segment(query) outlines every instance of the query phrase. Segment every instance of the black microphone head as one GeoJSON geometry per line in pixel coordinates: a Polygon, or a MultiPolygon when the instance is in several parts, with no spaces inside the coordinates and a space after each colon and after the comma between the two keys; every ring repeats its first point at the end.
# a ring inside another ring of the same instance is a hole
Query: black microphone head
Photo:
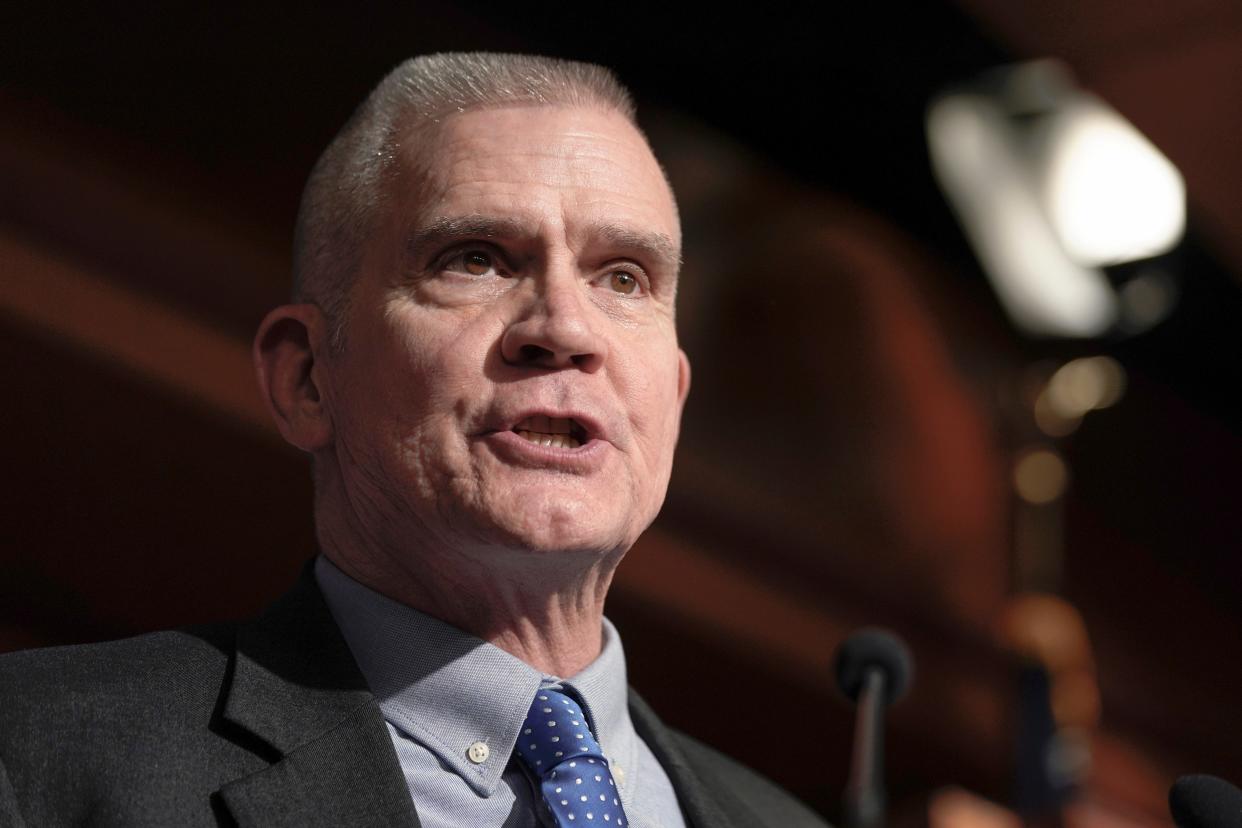
{"type": "Polygon", "coordinates": [[[1169,793],[1169,806],[1172,817],[1180,828],[1242,828],[1242,791],[1225,780],[1209,775],[1197,774],[1184,776],[1176,780],[1169,793]]]}
{"type": "Polygon", "coordinates": [[[913,662],[907,647],[895,634],[879,628],[865,628],[855,632],[840,645],[835,658],[835,672],[838,686],[842,693],[853,702],[857,702],[868,670],[873,667],[881,669],[885,675],[885,702],[890,704],[902,696],[908,687],[913,675],[913,662]]]}

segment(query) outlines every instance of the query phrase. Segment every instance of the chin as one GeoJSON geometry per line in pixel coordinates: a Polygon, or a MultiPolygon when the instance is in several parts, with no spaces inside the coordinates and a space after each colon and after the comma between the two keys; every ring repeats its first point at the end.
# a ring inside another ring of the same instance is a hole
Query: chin
{"type": "Polygon", "coordinates": [[[517,508],[493,511],[483,523],[493,526],[494,540],[504,546],[540,554],[550,554],[576,552],[603,555],[626,551],[638,537],[629,514],[611,514],[596,504],[573,498],[549,497],[532,501],[527,497],[517,508]]]}

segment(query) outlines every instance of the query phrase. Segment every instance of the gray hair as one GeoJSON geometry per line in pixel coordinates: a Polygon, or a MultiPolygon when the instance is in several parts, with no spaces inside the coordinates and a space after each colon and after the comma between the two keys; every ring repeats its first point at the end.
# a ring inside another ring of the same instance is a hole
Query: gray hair
{"type": "Polygon", "coordinates": [[[385,196],[384,184],[393,173],[399,140],[435,125],[450,115],[476,109],[521,105],[552,105],[600,108],[615,111],[634,124],[634,105],[630,95],[609,70],[598,65],[530,55],[490,53],[445,53],[417,57],[401,63],[378,84],[319,158],[305,185],[295,228],[293,266],[293,300],[318,303],[328,319],[331,346],[338,353],[343,347],[349,292],[372,221],[385,196]]]}

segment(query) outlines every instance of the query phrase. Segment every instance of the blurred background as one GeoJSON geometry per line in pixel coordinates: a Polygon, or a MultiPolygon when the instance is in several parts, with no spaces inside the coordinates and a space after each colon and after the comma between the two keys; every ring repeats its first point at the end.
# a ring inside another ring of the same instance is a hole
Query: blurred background
{"type": "Polygon", "coordinates": [[[1228,1],[996,0],[684,11],[658,6],[544,8],[463,1],[390,4],[100,4],[8,4],[0,13],[0,464],[0,650],[87,641],[254,613],[289,586],[313,549],[308,464],[270,428],[253,384],[248,341],[261,316],[287,295],[292,223],[302,183],[318,153],[382,74],[410,54],[455,49],[531,51],[610,64],[637,95],[641,119],[679,195],[686,239],[679,326],[696,373],[666,510],[622,568],[608,610],[625,636],[633,684],[673,724],[763,770],[834,820],[848,765],[853,712],[834,690],[830,655],[853,628],[883,624],[907,639],[918,665],[913,689],[890,714],[889,785],[895,825],[1165,826],[1164,794],[1175,775],[1200,770],[1242,782],[1242,560],[1234,552],[1242,467],[1242,284],[1242,7],[1228,1]],[[783,727],[735,713],[755,692],[781,699],[783,727]]]}

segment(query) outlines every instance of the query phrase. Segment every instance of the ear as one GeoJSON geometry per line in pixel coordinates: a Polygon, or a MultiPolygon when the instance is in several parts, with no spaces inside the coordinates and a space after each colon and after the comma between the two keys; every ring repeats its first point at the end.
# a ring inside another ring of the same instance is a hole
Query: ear
{"type": "Polygon", "coordinates": [[[327,324],[322,310],[313,303],[279,306],[266,315],[256,334],[252,354],[261,393],[280,433],[286,441],[300,449],[312,453],[331,444],[333,435],[332,423],[317,381],[323,371],[317,361],[327,356],[327,324]]]}
{"type": "Polygon", "coordinates": [[[680,418],[687,397],[691,382],[691,369],[688,357],[684,351],[679,348],[678,355],[679,359],[678,374],[678,417],[680,418]]]}

